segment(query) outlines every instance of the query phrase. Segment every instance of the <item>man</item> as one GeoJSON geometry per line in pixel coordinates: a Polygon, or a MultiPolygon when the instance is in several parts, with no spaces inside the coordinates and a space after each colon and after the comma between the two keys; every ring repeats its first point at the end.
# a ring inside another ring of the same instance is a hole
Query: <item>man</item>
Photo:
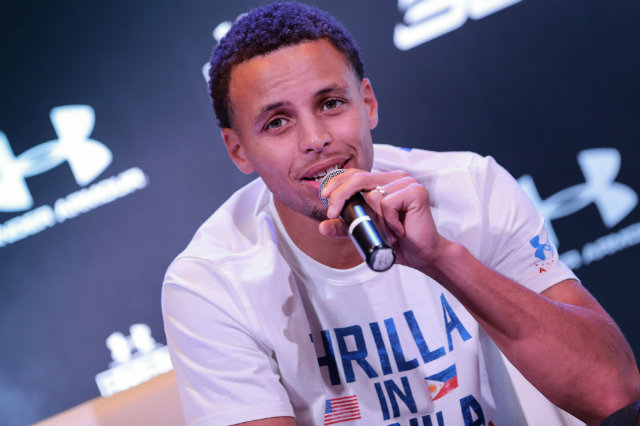
{"type": "Polygon", "coordinates": [[[191,424],[307,425],[311,424],[412,425],[501,425],[515,420],[507,414],[510,389],[500,387],[487,341],[489,336],[517,369],[551,401],[592,425],[640,396],[639,374],[631,350],[611,318],[558,259],[557,251],[547,240],[543,220],[514,181],[494,160],[467,153],[437,153],[373,145],[371,131],[378,123],[378,105],[370,81],[364,77],[358,51],[349,34],[329,15],[305,4],[285,3],[261,7],[238,20],[213,52],[211,72],[211,95],[229,156],[243,173],[257,172],[261,177],[235,193],[199,230],[190,244],[169,267],[162,290],[165,327],[187,420],[191,424]],[[345,201],[361,191],[377,217],[377,223],[397,253],[397,264],[383,274],[367,269],[338,216],[345,201]],[[321,195],[331,200],[327,210],[317,197],[321,178],[336,167],[347,171],[329,180],[321,195]]]}

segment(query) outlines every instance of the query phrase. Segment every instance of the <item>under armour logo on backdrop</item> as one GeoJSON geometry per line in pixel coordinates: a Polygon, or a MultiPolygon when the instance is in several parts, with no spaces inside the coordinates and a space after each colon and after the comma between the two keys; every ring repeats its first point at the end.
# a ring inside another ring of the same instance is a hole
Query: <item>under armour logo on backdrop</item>
{"type": "Polygon", "coordinates": [[[131,359],[134,354],[148,353],[157,348],[158,344],[152,336],[150,327],[143,323],[130,325],[130,335],[126,336],[120,332],[113,332],[106,340],[106,346],[111,350],[111,354],[114,364],[122,363],[131,359]]]}
{"type": "Polygon", "coordinates": [[[521,1],[522,0],[398,0],[398,8],[403,14],[403,23],[397,23],[394,29],[393,40],[396,47],[401,50],[408,50],[459,28],[470,18],[476,20],[481,19],[489,15],[521,1]]]}
{"type": "Polygon", "coordinates": [[[620,168],[620,153],[615,148],[597,148],[580,151],[576,159],[585,178],[585,183],[575,185],[560,191],[542,201],[531,175],[525,175],[518,179],[518,183],[531,199],[542,214],[546,217],[549,239],[558,245],[558,239],[550,223],[552,220],[570,215],[584,208],[592,203],[596,205],[604,224],[609,228],[613,227],[629,214],[638,203],[638,195],[628,186],[615,181],[620,168]]]}
{"type": "Polygon", "coordinates": [[[33,200],[26,183],[26,178],[41,174],[67,161],[78,185],[83,186],[94,180],[112,162],[112,153],[106,146],[95,140],[89,138],[94,128],[95,118],[94,110],[89,105],[70,105],[53,108],[50,114],[50,119],[58,138],[33,147],[16,157],[13,152],[5,134],[0,131],[0,211],[16,211],[30,209],[33,205],[33,200]]]}

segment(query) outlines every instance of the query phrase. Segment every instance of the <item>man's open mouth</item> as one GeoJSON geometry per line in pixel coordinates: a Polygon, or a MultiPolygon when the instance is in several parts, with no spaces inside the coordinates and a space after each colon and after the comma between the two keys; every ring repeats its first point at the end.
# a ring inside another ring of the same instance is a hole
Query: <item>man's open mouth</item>
{"type": "Polygon", "coordinates": [[[344,164],[340,165],[335,165],[330,167],[325,170],[318,173],[310,177],[306,177],[302,179],[304,180],[309,180],[318,182],[322,182],[323,178],[329,173],[336,170],[344,168],[344,164]]]}

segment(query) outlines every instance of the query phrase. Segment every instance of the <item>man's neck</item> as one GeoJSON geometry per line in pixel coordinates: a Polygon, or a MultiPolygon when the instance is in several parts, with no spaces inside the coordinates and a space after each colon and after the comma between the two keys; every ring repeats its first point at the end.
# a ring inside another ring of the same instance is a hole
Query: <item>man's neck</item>
{"type": "Polygon", "coordinates": [[[354,245],[349,238],[337,238],[324,236],[318,231],[319,222],[287,207],[281,203],[276,199],[273,200],[283,225],[290,238],[296,246],[306,254],[315,260],[327,266],[338,269],[346,269],[354,267],[363,262],[362,258],[354,245]]]}

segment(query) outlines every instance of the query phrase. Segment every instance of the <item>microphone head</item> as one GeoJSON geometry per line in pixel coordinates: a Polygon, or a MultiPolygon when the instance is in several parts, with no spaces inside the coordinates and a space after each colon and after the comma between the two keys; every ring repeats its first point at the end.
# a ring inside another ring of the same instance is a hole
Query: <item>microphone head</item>
{"type": "Polygon", "coordinates": [[[347,170],[343,169],[338,169],[328,173],[323,179],[320,185],[319,190],[319,195],[320,199],[324,205],[328,208],[329,206],[329,198],[324,198],[320,195],[325,186],[327,185],[328,181],[334,177],[343,173],[347,170]]]}

